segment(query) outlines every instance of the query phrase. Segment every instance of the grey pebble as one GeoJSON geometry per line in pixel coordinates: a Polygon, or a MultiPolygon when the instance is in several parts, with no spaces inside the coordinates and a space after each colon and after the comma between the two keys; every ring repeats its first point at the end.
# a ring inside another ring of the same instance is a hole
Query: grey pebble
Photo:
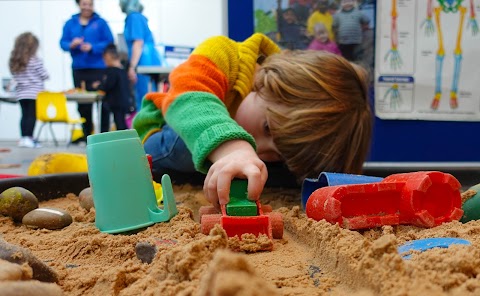
{"type": "Polygon", "coordinates": [[[157,250],[156,246],[150,243],[146,242],[139,242],[138,244],[137,242],[135,249],[137,258],[144,263],[146,263],[150,264],[153,260],[157,251],[157,250]]]}
{"type": "Polygon", "coordinates": [[[93,207],[94,207],[93,195],[92,194],[91,187],[87,187],[80,192],[79,196],[79,200],[80,206],[88,211],[93,207]]]}
{"type": "Polygon", "coordinates": [[[63,210],[55,208],[40,208],[32,211],[26,214],[22,219],[22,223],[28,227],[33,228],[43,228],[51,230],[60,229],[65,227],[71,224],[73,220],[70,214],[63,210]]]}

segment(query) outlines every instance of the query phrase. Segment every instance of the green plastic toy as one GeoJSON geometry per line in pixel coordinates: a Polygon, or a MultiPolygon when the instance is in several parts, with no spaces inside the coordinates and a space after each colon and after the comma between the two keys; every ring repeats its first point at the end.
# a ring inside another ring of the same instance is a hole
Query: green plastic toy
{"type": "Polygon", "coordinates": [[[464,210],[464,214],[460,221],[463,223],[465,223],[472,220],[479,220],[480,218],[480,184],[478,184],[473,186],[468,190],[473,190],[477,192],[474,196],[469,199],[463,204],[462,209],[464,210]]]}
{"type": "Polygon", "coordinates": [[[227,215],[232,216],[257,216],[257,204],[253,201],[248,199],[248,193],[247,189],[248,185],[248,180],[233,180],[231,184],[230,195],[230,200],[226,207],[227,215]]]}

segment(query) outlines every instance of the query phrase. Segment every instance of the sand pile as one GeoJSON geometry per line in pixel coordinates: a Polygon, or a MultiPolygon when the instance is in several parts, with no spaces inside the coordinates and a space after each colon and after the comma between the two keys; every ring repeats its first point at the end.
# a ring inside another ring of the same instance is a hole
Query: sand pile
{"type": "Polygon", "coordinates": [[[34,230],[13,222],[10,218],[0,216],[0,232],[4,240],[11,244],[25,248],[55,271],[58,277],[57,284],[41,283],[32,279],[30,266],[0,262],[0,285],[22,283],[52,285],[56,296],[62,290],[64,295],[324,295],[480,295],[480,280],[477,275],[480,271],[480,222],[452,222],[430,229],[405,226],[385,227],[363,231],[349,231],[323,221],[317,222],[306,218],[298,206],[299,190],[270,190],[261,198],[283,214],[286,232],[283,239],[273,241],[273,252],[253,252],[266,241],[261,238],[228,239],[222,229],[214,228],[209,236],[201,234],[197,214],[199,207],[206,204],[201,188],[186,185],[173,187],[180,213],[168,223],[159,223],[135,233],[114,235],[99,232],[94,224],[95,210],[87,211],[79,206],[78,197],[70,195],[41,203],[40,207],[54,207],[68,211],[75,222],[61,230],[34,230]],[[408,241],[427,237],[456,237],[470,240],[473,246],[453,246],[447,249],[435,249],[416,254],[409,260],[401,259],[396,247],[408,241]],[[136,257],[135,246],[141,242],[155,245],[157,251],[151,264],[143,263],[136,257]],[[16,269],[14,278],[2,278],[3,269],[16,269]]]}

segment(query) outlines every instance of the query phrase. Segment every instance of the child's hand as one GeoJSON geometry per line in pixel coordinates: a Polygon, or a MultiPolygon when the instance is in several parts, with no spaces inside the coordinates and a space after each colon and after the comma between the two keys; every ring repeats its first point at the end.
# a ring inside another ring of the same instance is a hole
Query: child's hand
{"type": "Polygon", "coordinates": [[[209,158],[213,163],[209,170],[205,180],[203,189],[207,200],[217,207],[220,204],[227,204],[229,201],[229,197],[231,182],[235,177],[248,179],[248,198],[252,200],[257,200],[262,192],[268,176],[266,165],[258,157],[255,151],[248,142],[241,140],[234,140],[226,142],[221,145],[210,154],[209,158]]]}
{"type": "Polygon", "coordinates": [[[94,81],[95,82],[92,82],[91,86],[93,87],[91,88],[97,89],[99,86],[101,82],[99,81],[94,81]]]}

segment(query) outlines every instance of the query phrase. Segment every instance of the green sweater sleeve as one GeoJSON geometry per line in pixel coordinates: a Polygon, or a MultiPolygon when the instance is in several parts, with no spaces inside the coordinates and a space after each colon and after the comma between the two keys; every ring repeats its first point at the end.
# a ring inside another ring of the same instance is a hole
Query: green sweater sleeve
{"type": "Polygon", "coordinates": [[[230,116],[224,104],[213,94],[206,92],[187,92],[176,98],[167,111],[165,118],[167,122],[179,135],[184,141],[192,154],[193,162],[197,170],[206,174],[211,164],[207,158],[211,152],[224,142],[231,140],[244,140],[248,142],[255,148],[255,143],[254,138],[235,122],[230,116]]]}
{"type": "Polygon", "coordinates": [[[137,130],[140,138],[143,141],[147,135],[149,135],[153,130],[157,130],[161,128],[165,124],[165,120],[160,109],[157,108],[153,101],[147,99],[143,99],[141,108],[139,112],[135,116],[133,122],[133,128],[137,130]]]}

